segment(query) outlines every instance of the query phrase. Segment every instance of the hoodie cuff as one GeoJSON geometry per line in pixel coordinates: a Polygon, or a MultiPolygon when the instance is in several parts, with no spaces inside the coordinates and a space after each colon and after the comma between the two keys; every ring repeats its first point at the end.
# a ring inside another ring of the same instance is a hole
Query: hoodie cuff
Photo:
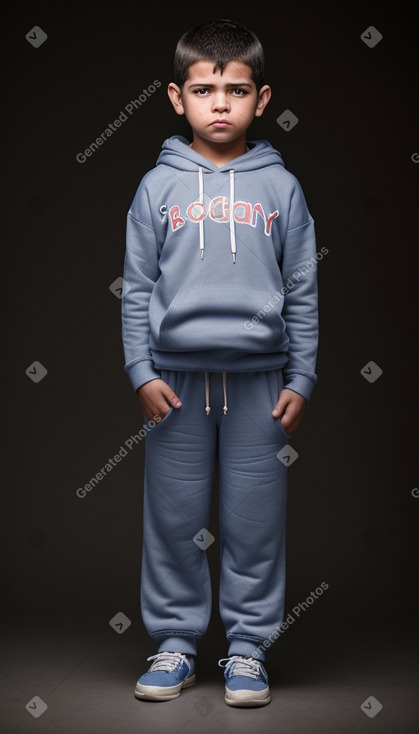
{"type": "Polygon", "coordinates": [[[286,388],[294,391],[309,401],[316,383],[318,378],[314,375],[309,377],[299,373],[295,373],[288,376],[284,372],[284,388],[286,388]]]}
{"type": "Polygon", "coordinates": [[[154,367],[152,360],[143,360],[138,362],[137,362],[125,370],[130,378],[134,391],[136,391],[144,384],[154,379],[161,379],[161,375],[154,367]]]}

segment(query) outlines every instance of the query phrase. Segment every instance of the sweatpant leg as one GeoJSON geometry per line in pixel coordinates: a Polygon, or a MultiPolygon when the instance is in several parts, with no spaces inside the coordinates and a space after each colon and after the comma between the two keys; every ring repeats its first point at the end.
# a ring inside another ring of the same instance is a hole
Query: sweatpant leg
{"type": "Polygon", "coordinates": [[[181,408],[171,408],[168,415],[149,432],[145,440],[145,463],[143,521],[143,541],[141,583],[141,608],[143,621],[149,635],[161,644],[158,649],[197,654],[197,640],[206,633],[211,613],[211,582],[206,552],[192,540],[200,530],[209,526],[216,445],[216,427],[214,417],[205,413],[205,386],[203,373],[169,371],[161,370],[162,379],[170,385],[182,402],[181,408]]]}
{"type": "Polygon", "coordinates": [[[287,477],[288,469],[277,457],[278,451],[289,442],[292,434],[287,434],[279,419],[273,419],[272,412],[283,386],[282,370],[227,375],[228,413],[220,422],[219,437],[219,460],[220,482],[219,508],[221,569],[220,578],[220,612],[230,644],[228,654],[253,655],[264,661],[265,653],[262,644],[274,632],[282,623],[284,614],[285,586],[287,477]]]}

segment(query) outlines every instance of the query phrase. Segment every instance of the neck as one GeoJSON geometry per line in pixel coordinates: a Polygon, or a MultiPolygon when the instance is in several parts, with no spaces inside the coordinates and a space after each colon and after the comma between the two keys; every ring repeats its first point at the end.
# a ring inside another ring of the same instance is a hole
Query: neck
{"type": "Polygon", "coordinates": [[[224,143],[214,143],[199,137],[194,133],[193,141],[190,145],[191,149],[204,157],[218,167],[222,167],[232,160],[246,153],[248,149],[247,147],[245,134],[236,140],[224,143]]]}

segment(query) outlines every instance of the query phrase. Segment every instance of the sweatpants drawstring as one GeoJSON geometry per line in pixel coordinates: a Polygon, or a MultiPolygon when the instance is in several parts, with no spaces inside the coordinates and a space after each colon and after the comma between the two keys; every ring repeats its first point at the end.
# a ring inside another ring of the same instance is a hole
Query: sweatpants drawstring
{"type": "Polygon", "coordinates": [[[224,410],[224,415],[226,414],[228,410],[227,401],[227,391],[226,376],[227,378],[226,372],[222,372],[223,383],[224,401],[223,412],[224,410]]]}
{"type": "MultiPolygon", "coordinates": [[[[209,372],[205,372],[205,388],[206,406],[205,410],[207,415],[209,415],[211,410],[210,405],[210,377],[209,372]]],[[[224,403],[223,410],[225,416],[228,410],[227,399],[227,373],[223,371],[222,375],[223,385],[224,403]]]]}
{"type": "Polygon", "coordinates": [[[209,414],[211,409],[209,403],[209,372],[205,372],[205,383],[206,403],[206,412],[208,416],[209,414]]]}

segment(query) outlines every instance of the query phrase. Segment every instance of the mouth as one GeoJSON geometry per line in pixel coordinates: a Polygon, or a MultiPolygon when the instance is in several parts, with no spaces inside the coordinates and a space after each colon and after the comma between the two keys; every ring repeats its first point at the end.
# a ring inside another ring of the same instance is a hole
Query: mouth
{"type": "Polygon", "coordinates": [[[226,128],[230,126],[230,124],[227,120],[221,119],[220,120],[216,120],[210,125],[213,127],[217,128],[222,129],[226,128]]]}

